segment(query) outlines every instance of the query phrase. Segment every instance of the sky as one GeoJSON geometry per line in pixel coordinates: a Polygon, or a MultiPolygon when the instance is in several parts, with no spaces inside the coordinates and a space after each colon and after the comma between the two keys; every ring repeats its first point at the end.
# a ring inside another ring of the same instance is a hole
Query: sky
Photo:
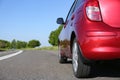
{"type": "Polygon", "coordinates": [[[50,46],[50,44],[48,43],[50,32],[57,29],[59,25],[56,23],[56,19],[59,17],[63,17],[65,19],[72,4],[74,0],[0,0],[0,39],[4,40],[11,41],[14,39],[28,42],[30,40],[35,39],[40,41],[41,42],[41,46],[50,46]]]}

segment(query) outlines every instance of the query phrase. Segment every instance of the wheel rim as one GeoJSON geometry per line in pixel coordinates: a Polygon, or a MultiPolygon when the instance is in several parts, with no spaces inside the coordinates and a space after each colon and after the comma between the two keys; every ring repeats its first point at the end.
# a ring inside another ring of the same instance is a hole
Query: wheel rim
{"type": "Polygon", "coordinates": [[[76,72],[78,68],[78,50],[76,41],[73,45],[73,54],[72,52],[73,56],[72,57],[72,61],[74,72],[76,72]]]}

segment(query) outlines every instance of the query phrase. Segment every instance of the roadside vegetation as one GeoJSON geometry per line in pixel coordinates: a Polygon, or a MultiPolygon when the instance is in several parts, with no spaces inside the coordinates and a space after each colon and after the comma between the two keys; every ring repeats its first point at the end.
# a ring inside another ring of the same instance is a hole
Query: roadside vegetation
{"type": "Polygon", "coordinates": [[[43,47],[31,48],[23,48],[19,50],[48,50],[57,51],[58,50],[58,46],[43,46],[43,47]]]}
{"type": "Polygon", "coordinates": [[[50,33],[48,42],[53,46],[58,46],[58,37],[63,27],[63,25],[61,25],[58,27],[59,28],[55,30],[50,33]]]}
{"type": "Polygon", "coordinates": [[[14,39],[10,42],[11,41],[4,40],[0,40],[0,51],[5,51],[11,49],[16,49],[31,50],[58,50],[58,46],[57,48],[58,44],[58,37],[63,27],[63,25],[60,25],[56,30],[52,31],[51,32],[49,36],[49,40],[48,41],[52,46],[41,47],[40,48],[41,44],[39,40],[31,40],[28,42],[23,41],[14,39]]]}
{"type": "Polygon", "coordinates": [[[17,49],[30,48],[34,48],[40,46],[42,44],[37,40],[31,40],[28,42],[17,40],[13,39],[11,42],[4,40],[0,40],[0,51],[3,51],[11,49],[17,49]]]}
{"type": "Polygon", "coordinates": [[[53,50],[57,51],[58,50],[58,46],[46,46],[48,47],[43,47],[36,49],[39,50],[53,50]]]}

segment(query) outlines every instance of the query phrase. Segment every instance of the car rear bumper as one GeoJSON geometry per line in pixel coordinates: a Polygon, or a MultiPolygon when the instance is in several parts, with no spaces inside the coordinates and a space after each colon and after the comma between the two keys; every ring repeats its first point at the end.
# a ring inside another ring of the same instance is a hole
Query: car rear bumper
{"type": "Polygon", "coordinates": [[[91,60],[107,60],[120,59],[120,33],[110,32],[102,32],[98,31],[100,32],[96,31],[98,32],[92,31],[94,32],[87,32],[85,36],[87,36],[83,38],[82,42],[80,41],[78,41],[82,52],[82,54],[86,59],[91,60]]]}

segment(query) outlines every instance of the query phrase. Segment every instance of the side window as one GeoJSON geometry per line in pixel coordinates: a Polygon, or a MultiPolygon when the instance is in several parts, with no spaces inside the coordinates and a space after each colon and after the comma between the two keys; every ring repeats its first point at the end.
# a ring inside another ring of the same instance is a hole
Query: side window
{"type": "Polygon", "coordinates": [[[75,8],[76,9],[80,6],[83,1],[84,0],[77,0],[75,8]]]}
{"type": "Polygon", "coordinates": [[[68,18],[71,18],[72,13],[74,12],[77,0],[75,0],[67,16],[66,21],[70,19],[68,18]]]}

